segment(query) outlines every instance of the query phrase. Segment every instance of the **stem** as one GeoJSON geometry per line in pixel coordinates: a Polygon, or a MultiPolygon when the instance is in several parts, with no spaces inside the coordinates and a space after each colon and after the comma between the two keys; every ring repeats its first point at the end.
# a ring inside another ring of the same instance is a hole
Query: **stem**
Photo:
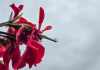
{"type": "Polygon", "coordinates": [[[0,38],[0,44],[7,44],[8,42],[7,38],[6,40],[4,39],[2,39],[0,38]]]}
{"type": "Polygon", "coordinates": [[[15,37],[10,36],[0,35],[1,36],[8,38],[12,40],[12,39],[15,40],[15,37]]]}
{"type": "Polygon", "coordinates": [[[11,19],[12,17],[12,13],[11,13],[9,21],[4,22],[0,23],[0,27],[4,26],[8,26],[8,24],[12,24],[21,17],[23,13],[17,16],[13,19],[11,19]]]}
{"type": "Polygon", "coordinates": [[[0,34],[4,34],[5,35],[0,35],[1,36],[2,36],[13,39],[15,40],[16,39],[15,35],[8,33],[0,31],[0,34]],[[3,36],[6,35],[8,36],[3,36]]]}
{"type": "Polygon", "coordinates": [[[10,21],[13,22],[19,19],[23,14],[22,12],[21,14],[17,16],[12,20],[10,21]]]}
{"type": "Polygon", "coordinates": [[[13,12],[11,12],[9,19],[10,22],[12,19],[13,12]]]}
{"type": "Polygon", "coordinates": [[[6,25],[10,22],[8,21],[6,22],[0,23],[0,27],[4,26],[8,26],[6,25]]]}
{"type": "Polygon", "coordinates": [[[1,34],[5,34],[11,36],[15,36],[15,35],[8,33],[0,31],[1,34]]]}
{"type": "Polygon", "coordinates": [[[18,25],[14,23],[15,24],[9,24],[9,22],[3,22],[5,23],[1,23],[0,26],[0,27],[5,26],[13,27],[17,29],[18,29],[22,26],[20,25],[18,25]]]}
{"type": "Polygon", "coordinates": [[[42,38],[55,42],[59,42],[56,40],[51,38],[44,35],[41,35],[42,38]]]}
{"type": "Polygon", "coordinates": [[[8,24],[6,26],[14,27],[14,28],[18,29],[22,26],[21,25],[13,24],[8,24]]]}

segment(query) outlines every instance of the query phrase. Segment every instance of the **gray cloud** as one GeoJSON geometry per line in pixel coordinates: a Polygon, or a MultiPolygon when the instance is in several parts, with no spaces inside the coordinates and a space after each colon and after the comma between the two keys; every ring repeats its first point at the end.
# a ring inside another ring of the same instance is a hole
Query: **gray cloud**
{"type": "MultiPolygon", "coordinates": [[[[100,22],[99,18],[100,16],[100,8],[99,10],[100,4],[99,6],[100,1],[98,0],[58,0],[29,0],[31,1],[23,0],[19,1],[19,0],[18,1],[17,3],[21,3],[25,4],[24,11],[24,16],[35,22],[37,22],[38,18],[38,10],[40,6],[43,6],[45,9],[46,13],[46,17],[44,23],[52,24],[53,26],[54,24],[54,29],[51,31],[45,34],[50,36],[51,37],[56,38],[60,41],[56,44],[45,40],[43,40],[46,50],[45,56],[43,61],[37,68],[33,67],[31,70],[69,70],[98,70],[100,69],[99,64],[100,66],[100,47],[99,49],[100,43],[100,22]]],[[[8,5],[12,3],[3,1],[1,6],[0,8],[2,9],[0,12],[1,12],[0,16],[6,16],[7,18],[8,14],[8,5]],[[7,6],[3,6],[6,4],[7,6]],[[5,9],[5,13],[4,11],[5,9]]],[[[28,70],[28,68],[27,67],[22,70],[28,70]]],[[[6,19],[3,17],[0,19],[2,21],[1,19],[6,19]]],[[[47,24],[43,24],[45,25],[47,24]]]]}

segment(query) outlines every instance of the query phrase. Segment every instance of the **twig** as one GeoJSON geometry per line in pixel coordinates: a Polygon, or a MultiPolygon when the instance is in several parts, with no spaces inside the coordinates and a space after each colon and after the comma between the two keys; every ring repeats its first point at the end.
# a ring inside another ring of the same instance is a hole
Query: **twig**
{"type": "Polygon", "coordinates": [[[41,35],[41,38],[49,40],[55,42],[59,42],[56,40],[51,38],[44,35],[41,35]]]}
{"type": "Polygon", "coordinates": [[[12,19],[12,13],[13,15],[12,11],[9,18],[9,21],[13,20],[12,19]]]}
{"type": "Polygon", "coordinates": [[[8,26],[8,24],[14,24],[15,21],[19,19],[22,15],[23,14],[21,14],[17,16],[13,19],[12,19],[11,15],[12,17],[12,12],[9,19],[9,20],[5,22],[0,23],[0,27],[4,26],[8,26]]]}
{"type": "Polygon", "coordinates": [[[8,36],[9,38],[9,36],[13,38],[15,38],[15,35],[8,33],[0,31],[0,34],[3,34],[8,36]]]}
{"type": "Polygon", "coordinates": [[[0,36],[8,38],[11,40],[16,40],[16,38],[11,36],[8,36],[0,34],[0,36]]]}

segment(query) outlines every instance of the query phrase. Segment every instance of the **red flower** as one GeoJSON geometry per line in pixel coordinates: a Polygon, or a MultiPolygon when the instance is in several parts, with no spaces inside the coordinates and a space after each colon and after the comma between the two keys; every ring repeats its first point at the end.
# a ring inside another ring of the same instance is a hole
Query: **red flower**
{"type": "MultiPolygon", "coordinates": [[[[45,16],[44,10],[41,6],[40,8],[39,14],[38,27],[37,29],[36,25],[29,21],[27,19],[23,17],[18,17],[20,18],[15,21],[14,20],[14,24],[12,21],[12,25],[16,25],[20,26],[18,28],[16,27],[9,27],[8,29],[8,33],[12,34],[17,39],[15,40],[11,40],[10,38],[10,43],[7,44],[6,48],[2,47],[0,47],[0,56],[4,58],[3,59],[4,64],[0,64],[0,70],[2,70],[3,67],[7,68],[4,70],[8,70],[9,68],[9,63],[11,59],[12,61],[12,67],[16,70],[20,68],[23,68],[27,63],[29,66],[29,68],[31,68],[33,64],[35,66],[41,62],[45,52],[45,48],[43,46],[40,41],[42,39],[42,35],[44,31],[51,30],[52,28],[53,27],[49,25],[47,26],[43,29],[41,29],[42,24],[45,16]],[[21,45],[21,44],[25,44],[27,46],[26,49],[22,55],[22,57],[19,49],[19,45],[21,45]]],[[[23,5],[19,5],[18,7],[14,4],[12,4],[11,7],[14,13],[13,18],[10,19],[13,20],[19,15],[19,14],[22,10],[23,9],[23,5]]]]}
{"type": "Polygon", "coordinates": [[[16,64],[19,60],[21,56],[20,53],[19,47],[18,47],[14,48],[14,49],[11,56],[12,62],[12,64],[13,68],[14,68],[16,64]]]}
{"type": "Polygon", "coordinates": [[[41,30],[40,30],[42,23],[44,19],[44,11],[42,7],[40,9],[39,23],[38,30],[35,26],[35,25],[30,22],[29,22],[24,18],[20,18],[18,22],[16,23],[21,24],[23,23],[24,24],[22,25],[27,24],[27,26],[23,26],[20,28],[19,29],[17,33],[16,34],[17,37],[16,38],[18,42],[26,44],[27,42],[27,47],[24,53],[21,58],[20,58],[18,63],[16,64],[15,68],[17,69],[22,67],[26,65],[26,63],[28,63],[30,68],[31,68],[33,64],[35,65],[41,62],[42,59],[44,55],[45,50],[43,46],[41,46],[43,45],[39,43],[40,38],[41,40],[41,35],[44,31],[49,30],[53,27],[49,26],[48,25],[45,29],[41,30]]]}
{"type": "Polygon", "coordinates": [[[5,46],[1,45],[0,48],[0,56],[1,58],[4,54],[6,50],[5,46]]]}
{"type": "MultiPolygon", "coordinates": [[[[40,40],[39,35],[41,33],[40,28],[43,21],[42,17],[41,16],[45,17],[44,16],[43,14],[40,16],[42,20],[41,21],[40,23],[42,23],[38,26],[40,26],[38,30],[36,29],[35,25],[31,23],[26,23],[29,22],[25,20],[27,19],[19,20],[22,21],[18,23],[24,22],[25,25],[25,23],[29,25],[30,26],[25,26],[27,27],[23,26],[18,30],[18,31],[16,35],[17,36],[17,40],[20,41],[22,42],[20,43],[27,43],[27,47],[24,53],[21,58],[20,58],[18,63],[17,64],[15,68],[17,69],[18,68],[23,67],[23,64],[24,66],[27,62],[28,63],[30,68],[31,68],[33,64],[35,65],[41,62],[42,59],[44,55],[44,51],[45,51],[43,46],[40,44],[39,44],[38,40],[40,40]]],[[[42,8],[41,12],[43,13],[44,12],[42,8]]]]}

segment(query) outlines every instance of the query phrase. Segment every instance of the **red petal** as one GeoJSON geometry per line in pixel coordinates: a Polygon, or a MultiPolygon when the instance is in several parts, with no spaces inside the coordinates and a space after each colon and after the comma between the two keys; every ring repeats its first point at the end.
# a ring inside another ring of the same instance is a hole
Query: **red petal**
{"type": "Polygon", "coordinates": [[[11,27],[9,27],[8,32],[9,33],[14,34],[15,36],[16,32],[15,28],[11,27]]]}
{"type": "Polygon", "coordinates": [[[23,9],[23,5],[19,5],[19,7],[18,7],[20,11],[23,9]]]}
{"type": "Polygon", "coordinates": [[[41,31],[43,32],[47,30],[51,30],[52,28],[52,26],[46,26],[44,30],[41,31]]]}
{"type": "Polygon", "coordinates": [[[21,26],[23,27],[20,27],[16,34],[16,39],[17,43],[22,44],[22,43],[26,43],[28,38],[31,34],[31,31],[33,30],[27,31],[26,32],[27,28],[28,27],[21,26]]]}
{"type": "Polygon", "coordinates": [[[36,54],[34,53],[36,52],[35,49],[33,49],[29,47],[27,47],[24,53],[15,66],[15,69],[18,69],[24,67],[26,64],[27,62],[29,65],[29,67],[32,67],[33,63],[35,59],[36,54]]]}
{"type": "Polygon", "coordinates": [[[9,64],[10,60],[11,56],[10,58],[11,54],[9,54],[9,50],[8,52],[7,50],[3,56],[3,60],[4,64],[6,67],[6,69],[9,69],[9,64]]]}
{"type": "Polygon", "coordinates": [[[44,10],[41,6],[40,8],[39,17],[39,28],[38,29],[40,30],[42,23],[44,19],[45,13],[44,15],[44,10]]]}
{"type": "Polygon", "coordinates": [[[10,6],[14,12],[14,18],[18,15],[23,8],[23,5],[19,5],[19,7],[18,7],[14,4],[10,5],[10,6]]]}
{"type": "Polygon", "coordinates": [[[7,68],[9,67],[4,64],[0,64],[0,70],[10,70],[7,68]]]}
{"type": "Polygon", "coordinates": [[[19,18],[19,20],[15,23],[19,24],[29,22],[24,18],[23,17],[19,18]]]}
{"type": "Polygon", "coordinates": [[[23,55],[23,60],[26,60],[22,62],[24,63],[28,63],[30,68],[32,67],[34,60],[35,62],[36,53],[35,55],[36,51],[36,50],[29,47],[27,47],[25,53],[23,55]]]}
{"type": "MultiPolygon", "coordinates": [[[[23,39],[25,36],[24,37],[23,32],[25,28],[25,27],[22,26],[17,32],[16,35],[16,40],[17,44],[21,44],[23,40],[23,39]]],[[[25,39],[26,39],[26,38],[25,37],[25,39]]]]}
{"type": "Polygon", "coordinates": [[[19,47],[17,47],[13,50],[12,57],[12,65],[14,69],[16,65],[16,64],[20,58],[20,52],[19,47]]]}
{"type": "Polygon", "coordinates": [[[42,59],[44,55],[44,51],[45,51],[44,47],[36,41],[30,40],[28,40],[27,45],[27,47],[24,53],[20,59],[19,60],[15,68],[18,69],[25,66],[26,63],[28,63],[30,68],[31,68],[33,64],[35,65],[41,62],[42,59]]]}
{"type": "Polygon", "coordinates": [[[41,62],[42,59],[44,55],[45,49],[40,43],[36,41],[31,39],[32,40],[29,40],[27,44],[28,46],[29,47],[33,49],[33,53],[34,57],[35,58],[33,62],[30,63],[33,63],[35,65],[41,62]],[[35,49],[35,53],[34,51],[35,49]],[[34,54],[35,54],[35,55],[34,56],[34,54]]]}
{"type": "Polygon", "coordinates": [[[2,46],[0,46],[0,57],[3,56],[6,51],[6,48],[2,46]]]}
{"type": "Polygon", "coordinates": [[[3,60],[5,64],[9,64],[10,59],[10,55],[8,51],[6,51],[3,57],[3,60]]]}
{"type": "Polygon", "coordinates": [[[27,24],[33,27],[35,27],[35,24],[34,24],[30,22],[26,19],[23,17],[19,18],[19,20],[15,23],[20,24],[27,24]]]}

